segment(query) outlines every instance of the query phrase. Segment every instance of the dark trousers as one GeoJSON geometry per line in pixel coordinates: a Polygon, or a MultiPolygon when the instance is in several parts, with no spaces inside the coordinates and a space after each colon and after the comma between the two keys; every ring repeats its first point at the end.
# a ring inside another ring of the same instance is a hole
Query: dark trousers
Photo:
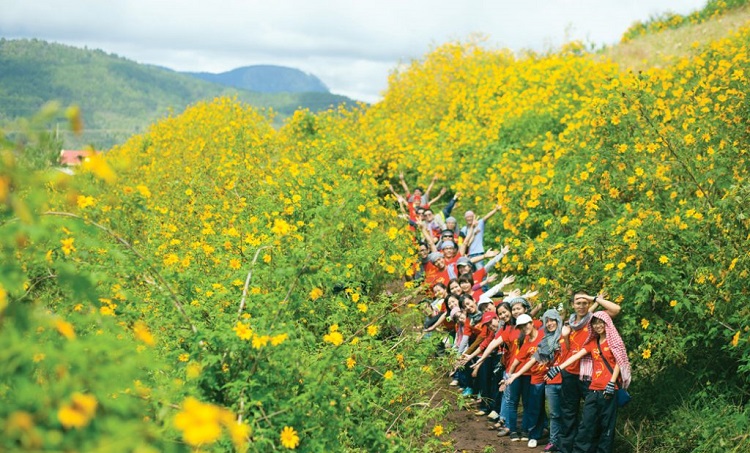
{"type": "Polygon", "coordinates": [[[482,400],[481,409],[488,411],[496,410],[499,414],[499,410],[496,409],[496,404],[499,400],[499,382],[503,375],[494,373],[494,369],[499,361],[501,356],[492,353],[480,366],[477,376],[479,382],[478,387],[482,396],[482,400]]]}
{"type": "Polygon", "coordinates": [[[575,441],[574,453],[586,453],[590,452],[603,453],[609,453],[612,451],[617,412],[616,398],[612,397],[606,398],[603,391],[590,391],[586,397],[584,402],[582,419],[579,425],[578,432],[575,441]]]}
{"type": "Polygon", "coordinates": [[[564,453],[572,453],[579,425],[578,421],[580,402],[589,392],[588,388],[590,381],[581,381],[578,375],[562,370],[561,401],[561,423],[558,449],[564,453]]]}

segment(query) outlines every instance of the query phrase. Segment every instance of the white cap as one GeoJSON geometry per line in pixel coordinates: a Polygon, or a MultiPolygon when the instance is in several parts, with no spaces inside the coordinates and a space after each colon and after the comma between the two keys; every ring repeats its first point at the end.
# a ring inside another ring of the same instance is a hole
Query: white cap
{"type": "Polygon", "coordinates": [[[530,323],[533,321],[531,317],[527,314],[521,314],[516,320],[516,327],[519,327],[528,323],[530,323]]]}

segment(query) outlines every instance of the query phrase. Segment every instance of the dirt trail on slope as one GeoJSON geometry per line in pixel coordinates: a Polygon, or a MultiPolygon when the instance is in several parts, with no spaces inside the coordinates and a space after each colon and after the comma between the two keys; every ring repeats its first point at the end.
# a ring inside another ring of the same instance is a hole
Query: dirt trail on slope
{"type": "MultiPolygon", "coordinates": [[[[487,420],[486,416],[474,416],[476,406],[464,404],[464,408],[459,407],[458,401],[462,399],[457,387],[449,387],[450,379],[445,379],[441,397],[451,404],[451,410],[447,413],[443,424],[451,429],[449,436],[454,442],[455,452],[468,453],[504,452],[517,453],[524,452],[528,453],[535,452],[542,452],[547,442],[546,438],[539,441],[539,445],[535,448],[529,448],[526,441],[511,442],[508,436],[502,437],[497,437],[497,430],[490,430],[491,423],[487,420]]],[[[519,411],[519,422],[521,415],[521,411],[519,411]]]]}

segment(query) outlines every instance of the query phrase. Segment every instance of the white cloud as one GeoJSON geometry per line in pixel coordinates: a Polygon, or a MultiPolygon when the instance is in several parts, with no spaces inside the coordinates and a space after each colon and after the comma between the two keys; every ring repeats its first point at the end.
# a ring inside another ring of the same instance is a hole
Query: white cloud
{"type": "Polygon", "coordinates": [[[473,33],[481,33],[488,37],[488,44],[494,47],[545,49],[571,39],[582,39],[598,44],[615,43],[631,23],[668,10],[686,13],[703,6],[706,0],[528,0],[524,2],[504,0],[467,0],[463,2],[440,0],[317,1],[305,0],[200,0],[69,0],[65,2],[45,0],[4,0],[0,22],[0,35],[7,38],[35,38],[105,50],[139,62],[159,65],[178,70],[217,72],[254,64],[277,64],[296,67],[319,77],[336,93],[371,102],[376,101],[386,86],[388,73],[400,62],[423,57],[434,46],[453,40],[466,39],[473,33]]]}

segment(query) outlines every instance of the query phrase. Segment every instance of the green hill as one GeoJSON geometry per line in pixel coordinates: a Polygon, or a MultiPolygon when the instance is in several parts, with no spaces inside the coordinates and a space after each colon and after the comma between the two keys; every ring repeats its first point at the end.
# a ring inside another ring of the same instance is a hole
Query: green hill
{"type": "Polygon", "coordinates": [[[312,93],[262,93],[229,87],[197,79],[189,75],[159,67],[141,64],[100,50],[84,49],[38,40],[14,40],[0,39],[0,99],[0,123],[6,123],[17,118],[31,115],[47,102],[58,99],[63,105],[76,104],[81,108],[85,127],[83,137],[62,136],[65,147],[74,147],[91,144],[98,148],[107,148],[143,131],[153,122],[172,113],[178,113],[198,101],[223,96],[236,96],[238,100],[260,108],[271,108],[277,115],[277,125],[299,108],[320,111],[343,103],[354,104],[349,98],[324,92],[312,93]]]}

